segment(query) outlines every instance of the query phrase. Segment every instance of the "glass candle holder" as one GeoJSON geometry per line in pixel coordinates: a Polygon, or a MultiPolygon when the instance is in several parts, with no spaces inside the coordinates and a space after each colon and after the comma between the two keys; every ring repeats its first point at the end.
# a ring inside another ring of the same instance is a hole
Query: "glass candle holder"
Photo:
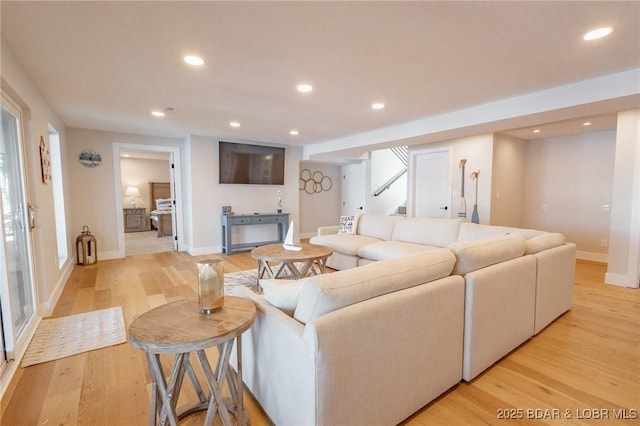
{"type": "Polygon", "coordinates": [[[198,274],[198,291],[200,312],[204,314],[210,314],[222,308],[224,303],[224,278],[223,261],[219,259],[212,259],[197,262],[198,274]]]}

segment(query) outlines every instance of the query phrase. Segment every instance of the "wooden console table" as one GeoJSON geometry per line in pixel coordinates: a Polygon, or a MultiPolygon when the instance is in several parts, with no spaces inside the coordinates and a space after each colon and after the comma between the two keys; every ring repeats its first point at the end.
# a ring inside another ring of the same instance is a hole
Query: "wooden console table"
{"type": "Polygon", "coordinates": [[[133,347],[146,353],[152,381],[151,414],[150,425],[167,423],[176,426],[180,419],[199,410],[207,410],[205,425],[211,425],[216,414],[219,414],[224,426],[232,425],[229,413],[234,414],[238,425],[247,426],[248,417],[243,405],[242,356],[241,334],[251,326],[255,318],[256,310],[255,304],[250,300],[232,296],[225,296],[223,309],[208,315],[200,314],[198,301],[183,300],[162,305],[144,313],[135,319],[129,327],[129,341],[133,347]],[[185,374],[189,377],[198,396],[198,401],[185,411],[177,413],[176,406],[185,374]],[[189,357],[192,352],[196,354],[206,380],[207,396],[198,380],[189,357]],[[169,378],[165,375],[160,360],[160,354],[176,354],[169,378]],[[205,350],[216,345],[220,355],[215,370],[210,366],[205,350]],[[237,365],[237,374],[228,367],[234,341],[236,343],[237,365]],[[231,404],[225,401],[221,392],[224,381],[227,381],[231,395],[231,404]]]}
{"type": "Polygon", "coordinates": [[[289,213],[275,213],[271,214],[252,214],[230,215],[221,215],[222,252],[228,255],[235,251],[247,250],[258,246],[276,243],[283,242],[288,228],[289,220],[289,213]],[[238,243],[234,244],[232,240],[232,230],[234,226],[257,225],[267,225],[269,224],[277,226],[278,234],[277,240],[262,241],[246,243],[238,243]]]}

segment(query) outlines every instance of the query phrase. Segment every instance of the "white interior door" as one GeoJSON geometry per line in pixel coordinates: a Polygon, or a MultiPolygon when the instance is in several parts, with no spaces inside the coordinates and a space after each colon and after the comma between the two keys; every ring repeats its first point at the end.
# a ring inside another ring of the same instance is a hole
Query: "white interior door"
{"type": "Polygon", "coordinates": [[[363,163],[348,165],[342,167],[342,206],[341,215],[353,215],[365,212],[366,176],[366,169],[363,163]]]}
{"type": "Polygon", "coordinates": [[[451,217],[451,201],[450,154],[449,150],[430,150],[411,153],[410,173],[409,210],[411,216],[422,217],[451,217]]]}
{"type": "Polygon", "coordinates": [[[178,224],[177,218],[176,197],[175,169],[174,154],[172,151],[170,154],[169,166],[170,168],[170,185],[171,197],[173,201],[172,212],[172,229],[173,249],[178,252],[177,224],[178,224]]]}

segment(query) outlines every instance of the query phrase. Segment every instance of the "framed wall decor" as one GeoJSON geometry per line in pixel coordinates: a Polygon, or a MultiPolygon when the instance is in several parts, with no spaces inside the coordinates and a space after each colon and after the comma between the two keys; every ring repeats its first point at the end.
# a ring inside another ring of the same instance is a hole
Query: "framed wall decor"
{"type": "Polygon", "coordinates": [[[46,184],[51,181],[51,169],[50,154],[49,150],[46,146],[43,136],[40,137],[40,143],[39,145],[41,164],[42,182],[46,184]]]}
{"type": "Polygon", "coordinates": [[[101,158],[100,154],[95,151],[91,150],[83,150],[79,156],[79,160],[82,165],[86,167],[90,167],[90,168],[98,166],[101,162],[101,158]]]}

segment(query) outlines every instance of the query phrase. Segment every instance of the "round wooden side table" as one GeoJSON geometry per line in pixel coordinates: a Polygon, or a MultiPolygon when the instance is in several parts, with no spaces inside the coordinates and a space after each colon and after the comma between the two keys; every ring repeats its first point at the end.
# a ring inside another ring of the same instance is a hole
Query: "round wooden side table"
{"type": "Polygon", "coordinates": [[[332,249],[326,246],[303,242],[301,245],[302,249],[298,251],[286,250],[282,244],[273,244],[265,245],[254,248],[251,252],[251,256],[256,259],[258,272],[258,289],[259,287],[259,279],[264,277],[271,278],[280,278],[284,277],[298,279],[311,275],[321,274],[325,272],[327,258],[333,254],[332,249]],[[278,266],[272,267],[269,262],[277,263],[278,266]],[[302,266],[296,266],[297,263],[302,266]],[[317,271],[314,265],[318,267],[317,271]]]}
{"type": "Polygon", "coordinates": [[[171,426],[176,426],[180,418],[201,410],[207,410],[205,425],[212,425],[215,414],[219,414],[224,425],[232,425],[229,412],[235,414],[237,425],[246,425],[249,421],[243,406],[243,391],[241,353],[241,334],[252,326],[256,313],[255,303],[247,299],[231,296],[225,296],[223,309],[211,314],[200,314],[198,301],[183,300],[162,305],[142,314],[133,321],[129,328],[129,341],[133,347],[145,352],[152,380],[151,417],[150,424],[155,425],[159,415],[159,423],[163,424],[167,421],[171,426]],[[188,375],[198,395],[199,401],[192,407],[180,413],[175,410],[185,373],[188,375]],[[205,376],[209,394],[205,395],[189,359],[191,352],[195,353],[205,376]],[[160,361],[160,354],[176,354],[168,381],[162,367],[160,361]],[[210,365],[204,350],[214,346],[218,347],[219,357],[215,372],[210,365]],[[234,341],[237,346],[237,362],[238,366],[236,374],[228,367],[234,341]],[[231,395],[231,405],[224,401],[221,390],[225,380],[227,380],[231,395]]]}

